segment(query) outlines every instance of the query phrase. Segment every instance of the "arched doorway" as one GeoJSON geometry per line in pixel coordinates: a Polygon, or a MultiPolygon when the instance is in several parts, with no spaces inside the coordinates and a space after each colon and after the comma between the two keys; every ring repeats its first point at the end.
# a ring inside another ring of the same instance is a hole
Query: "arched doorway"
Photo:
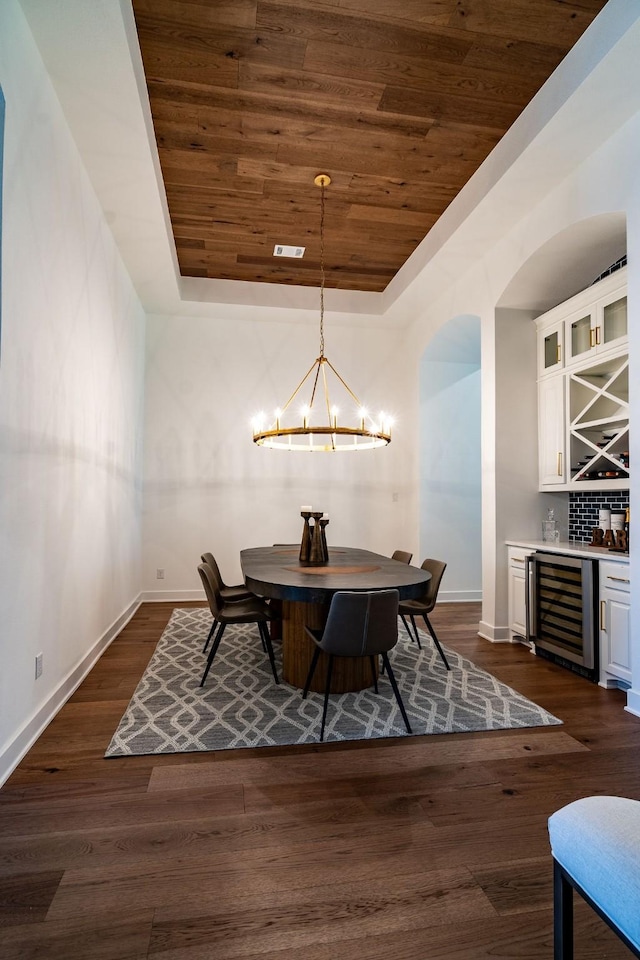
{"type": "Polygon", "coordinates": [[[480,634],[492,640],[508,640],[508,601],[506,559],[506,541],[515,539],[533,541],[540,540],[541,523],[551,506],[560,522],[561,539],[567,539],[574,493],[541,491],[538,477],[538,421],[535,318],[589,286],[626,252],[626,219],[624,213],[612,212],[576,221],[554,235],[531,253],[506,285],[495,305],[494,330],[494,381],[486,380],[485,409],[493,402],[492,443],[485,453],[485,463],[494,462],[494,475],[485,486],[484,510],[486,518],[487,541],[483,545],[485,590],[480,634]]]}

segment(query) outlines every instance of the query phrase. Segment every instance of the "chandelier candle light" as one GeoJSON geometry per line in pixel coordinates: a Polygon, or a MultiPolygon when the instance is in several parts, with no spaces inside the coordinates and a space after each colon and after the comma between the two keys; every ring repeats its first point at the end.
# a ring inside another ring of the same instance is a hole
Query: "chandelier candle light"
{"type": "Polygon", "coordinates": [[[371,418],[357,397],[326,356],[324,350],[324,289],[325,283],[324,248],[325,189],[331,182],[329,175],[321,174],[315,177],[314,183],[321,188],[320,255],[320,348],[319,355],[282,408],[277,410],[270,426],[265,426],[266,416],[260,413],[253,421],[253,440],[257,445],[269,448],[305,452],[328,452],[365,450],[386,446],[391,442],[391,418],[381,412],[377,421],[371,418]],[[331,402],[329,386],[331,375],[335,378],[336,389],[347,395],[347,403],[355,405],[354,426],[342,426],[338,422],[339,408],[331,402]],[[304,386],[308,381],[311,387],[310,400],[300,408],[301,424],[286,426],[285,415],[294,404],[304,386]],[[321,379],[322,389],[317,388],[321,379]],[[326,414],[325,423],[320,419],[326,414]],[[318,397],[318,405],[313,406],[318,397]]]}

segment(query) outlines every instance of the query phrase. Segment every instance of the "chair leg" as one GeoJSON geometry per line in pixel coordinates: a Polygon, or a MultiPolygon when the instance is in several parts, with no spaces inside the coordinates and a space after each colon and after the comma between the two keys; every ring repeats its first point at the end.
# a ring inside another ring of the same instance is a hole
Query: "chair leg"
{"type": "Polygon", "coordinates": [[[215,636],[202,679],[200,683],[200,687],[203,687],[213,660],[217,651],[223,634],[226,627],[226,623],[221,623],[215,636]]]}
{"type": "Polygon", "coordinates": [[[408,635],[410,640],[413,642],[413,638],[414,639],[404,614],[400,614],[401,619],[405,629],[408,635]]]}
{"type": "Polygon", "coordinates": [[[273,674],[276,684],[279,684],[279,682],[272,643],[266,623],[262,622],[258,622],[258,625],[264,648],[268,654],[273,674]]]}
{"type": "Polygon", "coordinates": [[[206,641],[203,649],[203,653],[205,653],[207,649],[209,643],[212,637],[214,632],[217,625],[217,620],[214,618],[206,641]]]}
{"type": "Polygon", "coordinates": [[[386,652],[382,654],[383,662],[387,670],[394,694],[408,733],[412,734],[412,731],[406,712],[390,663],[386,652]]]}
{"type": "Polygon", "coordinates": [[[324,736],[325,724],[330,690],[333,661],[333,655],[329,655],[327,669],[325,687],[325,691],[323,711],[321,730],[320,740],[322,743],[324,736]]]}
{"type": "Polygon", "coordinates": [[[554,858],[553,865],[554,925],[554,960],[573,960],[573,889],[559,863],[554,858]]]}
{"type": "Polygon", "coordinates": [[[419,634],[414,615],[410,615],[410,619],[413,626],[414,631],[419,650],[422,650],[419,634]]]}
{"type": "Polygon", "coordinates": [[[370,663],[372,676],[375,693],[378,694],[377,676],[376,669],[375,659],[373,655],[369,656],[370,663]]]}
{"type": "Polygon", "coordinates": [[[445,655],[442,647],[430,622],[427,614],[422,614],[429,632],[444,663],[447,670],[452,670],[445,655]]]}
{"type": "Polygon", "coordinates": [[[315,647],[309,670],[303,691],[302,698],[306,699],[315,671],[320,654],[320,647],[315,647]]]}

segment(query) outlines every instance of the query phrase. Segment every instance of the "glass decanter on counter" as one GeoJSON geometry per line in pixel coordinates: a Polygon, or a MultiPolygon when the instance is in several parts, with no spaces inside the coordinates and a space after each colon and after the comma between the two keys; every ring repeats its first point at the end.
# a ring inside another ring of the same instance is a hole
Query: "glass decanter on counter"
{"type": "Polygon", "coordinates": [[[558,543],[560,538],[559,527],[558,522],[555,518],[555,514],[553,509],[549,508],[547,515],[547,519],[542,521],[542,542],[549,542],[558,543]]]}

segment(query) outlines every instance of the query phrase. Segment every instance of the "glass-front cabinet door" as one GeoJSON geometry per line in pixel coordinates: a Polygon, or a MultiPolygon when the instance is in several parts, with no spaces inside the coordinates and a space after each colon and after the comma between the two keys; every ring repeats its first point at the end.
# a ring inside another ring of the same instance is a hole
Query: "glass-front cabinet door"
{"type": "Polygon", "coordinates": [[[626,338],[628,333],[627,322],[627,299],[625,295],[610,302],[606,302],[601,305],[601,318],[595,329],[599,330],[598,345],[611,345],[626,338]]]}
{"type": "Polygon", "coordinates": [[[567,318],[565,332],[567,347],[566,365],[586,361],[594,357],[622,346],[627,341],[627,303],[626,296],[622,296],[618,289],[608,297],[597,301],[590,309],[586,309],[567,318]]]}
{"type": "Polygon", "coordinates": [[[595,327],[592,323],[592,316],[591,311],[568,320],[568,337],[571,360],[580,359],[587,355],[595,344],[595,338],[594,333],[595,327]]]}
{"type": "Polygon", "coordinates": [[[553,371],[561,368],[564,360],[563,355],[563,337],[564,323],[560,321],[544,330],[542,334],[538,339],[539,347],[538,366],[539,376],[543,376],[553,371]]]}

